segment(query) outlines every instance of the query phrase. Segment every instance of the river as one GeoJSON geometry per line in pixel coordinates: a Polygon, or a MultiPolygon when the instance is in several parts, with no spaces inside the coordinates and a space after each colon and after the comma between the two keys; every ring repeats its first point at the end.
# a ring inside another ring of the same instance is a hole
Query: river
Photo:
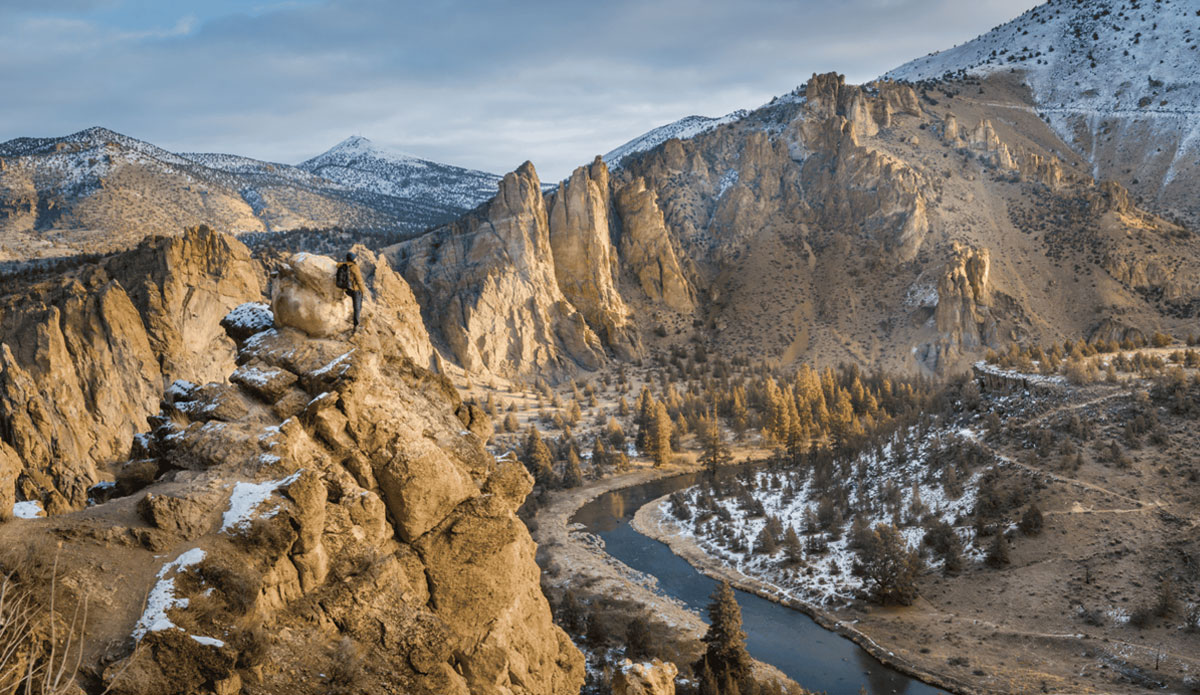
{"type": "MultiPolygon", "coordinates": [[[[859,695],[862,691],[874,695],[933,695],[945,692],[885,666],[849,639],[823,628],[805,614],[742,591],[735,591],[742,615],[748,650],[756,659],[773,665],[807,689],[832,695],[859,695]]],[[[657,578],[660,590],[703,614],[716,582],[693,568],[662,543],[639,534],[628,524],[635,512],[647,502],[696,483],[697,474],[688,474],[659,480],[605,493],[582,507],[571,519],[603,539],[609,554],[632,568],[657,578]]]]}

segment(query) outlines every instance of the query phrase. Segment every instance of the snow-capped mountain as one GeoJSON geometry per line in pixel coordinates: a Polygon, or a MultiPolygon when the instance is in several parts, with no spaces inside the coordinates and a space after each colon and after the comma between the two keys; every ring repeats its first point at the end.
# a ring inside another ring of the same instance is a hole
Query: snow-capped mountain
{"type": "Polygon", "coordinates": [[[1092,163],[1095,178],[1115,178],[1161,209],[1182,213],[1200,222],[1194,187],[1200,176],[1200,16],[1200,4],[1193,0],[1052,0],[966,43],[910,62],[887,73],[885,78],[915,82],[1012,74],[1029,86],[1037,110],[1062,138],[1092,163]]]}
{"type": "Polygon", "coordinates": [[[738,110],[722,117],[708,117],[695,115],[687,116],[671,123],[653,129],[627,142],[603,155],[603,159],[610,167],[619,168],[623,160],[630,155],[650,150],[673,138],[688,139],[709,131],[721,125],[741,119],[747,115],[747,110],[738,110]]]}
{"type": "Polygon", "coordinates": [[[433,210],[444,210],[448,219],[474,207],[495,195],[501,177],[495,174],[443,164],[387,150],[360,136],[352,136],[322,154],[299,164],[299,168],[352,189],[369,192],[411,202],[433,210]]]}
{"type": "Polygon", "coordinates": [[[384,153],[357,137],[300,166],[269,162],[230,154],[178,153],[96,126],[64,137],[15,139],[0,144],[0,246],[6,256],[21,257],[123,248],[152,233],[174,234],[199,223],[234,232],[335,227],[386,230],[404,235],[416,233],[462,214],[495,193],[498,176],[384,153]]]}

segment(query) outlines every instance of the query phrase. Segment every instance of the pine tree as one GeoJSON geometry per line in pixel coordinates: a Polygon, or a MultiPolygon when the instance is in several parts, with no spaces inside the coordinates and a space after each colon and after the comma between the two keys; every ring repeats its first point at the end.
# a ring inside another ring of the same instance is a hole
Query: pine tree
{"type": "Polygon", "coordinates": [[[803,550],[801,542],[797,533],[794,527],[789,525],[783,537],[783,546],[785,557],[788,563],[793,564],[800,564],[803,560],[803,550]]]}
{"type": "Polygon", "coordinates": [[[1025,535],[1034,536],[1040,534],[1043,528],[1043,515],[1035,501],[1029,507],[1023,515],[1019,525],[1021,530],[1025,535]]]}
{"type": "Polygon", "coordinates": [[[710,414],[701,421],[699,433],[703,450],[699,461],[708,473],[715,474],[718,469],[731,461],[732,457],[716,418],[710,414]]]}
{"type": "Polygon", "coordinates": [[[656,466],[662,466],[670,462],[673,455],[671,440],[673,429],[670,417],[664,404],[658,403],[652,420],[648,439],[650,450],[650,455],[656,466]]]}
{"type": "Polygon", "coordinates": [[[505,432],[517,432],[519,429],[519,423],[514,413],[509,412],[503,422],[505,432]]]}
{"type": "Polygon", "coordinates": [[[998,531],[988,549],[985,558],[985,563],[989,566],[995,568],[1000,568],[1009,565],[1011,561],[1010,556],[1009,542],[1004,533],[998,531]]]}
{"type": "Polygon", "coordinates": [[[546,488],[555,486],[556,481],[552,466],[553,459],[549,449],[535,426],[530,424],[527,434],[522,460],[528,470],[534,477],[536,482],[546,488]]]}
{"type": "Polygon", "coordinates": [[[605,428],[605,436],[608,440],[609,445],[615,449],[624,450],[626,442],[626,437],[623,429],[616,419],[610,417],[605,428]]]}
{"type": "Polygon", "coordinates": [[[580,459],[574,448],[571,448],[568,452],[566,459],[566,465],[562,480],[562,486],[565,488],[574,488],[583,485],[583,478],[580,459]]]}
{"type": "Polygon", "coordinates": [[[627,625],[625,637],[626,651],[626,656],[635,661],[645,660],[651,656],[653,646],[649,623],[645,618],[637,616],[627,625]]]}
{"type": "Polygon", "coordinates": [[[751,660],[745,646],[746,635],[742,630],[742,616],[734,594],[728,582],[723,580],[710,597],[708,608],[710,625],[702,640],[706,645],[705,654],[696,666],[697,670],[702,672],[707,666],[718,682],[740,681],[750,674],[751,660]]]}

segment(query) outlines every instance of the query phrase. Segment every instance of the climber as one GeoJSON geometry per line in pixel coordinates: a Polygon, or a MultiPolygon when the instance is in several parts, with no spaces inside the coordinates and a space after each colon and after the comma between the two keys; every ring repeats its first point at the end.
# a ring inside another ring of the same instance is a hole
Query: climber
{"type": "Polygon", "coordinates": [[[347,252],[345,261],[337,265],[335,280],[336,286],[346,291],[352,300],[353,306],[353,330],[356,331],[359,325],[362,300],[365,284],[356,260],[356,255],[352,252],[347,252]]]}

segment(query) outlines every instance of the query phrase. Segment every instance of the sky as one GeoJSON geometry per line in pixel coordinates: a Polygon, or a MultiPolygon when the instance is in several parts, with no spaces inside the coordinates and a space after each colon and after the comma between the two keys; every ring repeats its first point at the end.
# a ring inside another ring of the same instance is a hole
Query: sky
{"type": "Polygon", "coordinates": [[[691,114],[718,116],[740,108],[753,108],[804,83],[813,72],[841,71],[851,83],[865,82],[910,59],[966,41],[1040,3],[1035,0],[627,0],[421,0],[271,1],[239,0],[0,0],[0,141],[23,136],[58,136],[99,125],[177,152],[222,152],[296,164],[355,134],[386,148],[450,164],[503,173],[531,159],[544,181],[565,178],[572,169],[650,129],[691,114]]]}

